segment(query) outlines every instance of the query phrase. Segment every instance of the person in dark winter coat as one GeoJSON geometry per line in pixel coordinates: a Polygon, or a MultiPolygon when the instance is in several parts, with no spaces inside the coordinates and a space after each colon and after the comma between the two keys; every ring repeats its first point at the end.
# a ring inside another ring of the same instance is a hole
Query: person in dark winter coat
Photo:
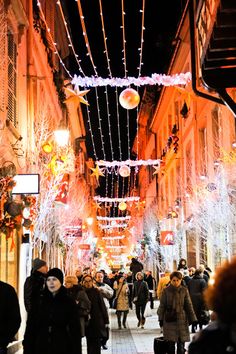
{"type": "Polygon", "coordinates": [[[4,282],[0,281],[0,354],[7,354],[7,347],[9,343],[13,341],[16,334],[19,328],[21,323],[21,319],[18,298],[16,292],[12,286],[4,282]]]}
{"type": "Polygon", "coordinates": [[[151,271],[147,271],[146,274],[145,281],[147,282],[149,290],[149,296],[150,304],[150,308],[153,309],[154,307],[154,303],[153,294],[155,293],[156,287],[156,282],[153,276],[152,277],[152,273],[151,271]]]}
{"type": "Polygon", "coordinates": [[[185,286],[181,285],[182,277],[182,273],[178,271],[173,271],[170,276],[170,285],[163,290],[160,301],[160,305],[158,309],[158,312],[160,327],[163,327],[163,335],[165,340],[168,341],[168,354],[175,354],[175,343],[177,343],[177,354],[184,354],[185,350],[184,346],[186,342],[190,340],[189,328],[189,324],[194,323],[197,321],[193,308],[189,294],[188,290],[185,286]]]}
{"type": "Polygon", "coordinates": [[[204,294],[206,303],[209,309],[214,311],[214,315],[215,319],[204,329],[195,335],[189,346],[188,351],[189,354],[219,354],[236,353],[236,308],[235,304],[236,294],[236,284],[235,280],[236,268],[236,256],[232,260],[227,262],[217,270],[214,279],[214,283],[209,285],[204,294]]]}
{"type": "Polygon", "coordinates": [[[136,258],[132,258],[131,260],[130,269],[131,273],[132,271],[133,283],[136,279],[136,275],[137,273],[142,271],[143,270],[143,266],[141,262],[139,262],[136,258]]]}
{"type": "Polygon", "coordinates": [[[141,324],[141,328],[144,328],[145,320],[144,314],[146,305],[149,299],[149,291],[147,283],[144,280],[144,275],[141,271],[136,274],[136,280],[133,285],[133,301],[135,305],[135,309],[136,315],[138,322],[137,326],[139,327],[141,324]]]}
{"type": "Polygon", "coordinates": [[[95,288],[93,283],[94,281],[91,275],[87,274],[82,278],[82,284],[91,303],[90,319],[86,328],[87,350],[87,354],[101,354],[101,339],[107,335],[107,330],[109,326],[109,318],[107,310],[101,292],[96,288],[95,288]]]}
{"type": "Polygon", "coordinates": [[[85,328],[89,318],[91,307],[91,303],[84,289],[81,284],[78,284],[78,279],[76,276],[68,275],[65,278],[65,286],[67,290],[67,293],[70,297],[74,299],[77,305],[77,311],[79,320],[80,328],[80,334],[81,338],[85,336],[85,328]]]}
{"type": "Polygon", "coordinates": [[[63,274],[59,268],[53,268],[47,273],[46,282],[46,286],[40,302],[34,310],[29,313],[23,342],[24,354],[81,354],[81,348],[78,337],[79,329],[79,325],[76,305],[75,301],[68,296],[66,289],[63,285],[63,274]]]}
{"type": "MultiPolygon", "coordinates": [[[[104,302],[108,311],[109,308],[109,299],[111,299],[112,298],[114,294],[114,290],[111,287],[111,286],[104,282],[104,276],[105,272],[103,271],[97,271],[95,274],[94,278],[95,282],[94,283],[94,287],[95,287],[99,290],[103,297],[104,302]]],[[[107,344],[107,342],[109,338],[109,333],[107,328],[106,334],[105,336],[101,338],[101,345],[104,350],[108,349],[107,344]]]]}
{"type": "Polygon", "coordinates": [[[29,313],[35,305],[36,305],[36,307],[39,302],[45,286],[45,279],[47,271],[48,271],[46,262],[45,261],[38,258],[37,258],[33,260],[32,265],[31,276],[27,277],[24,285],[24,302],[26,311],[29,313]]]}
{"type": "Polygon", "coordinates": [[[186,259],[182,258],[179,260],[179,263],[177,269],[179,271],[189,269],[187,267],[187,263],[186,259]]]}
{"type": "MultiPolygon", "coordinates": [[[[191,299],[193,306],[198,322],[200,329],[202,328],[201,315],[202,311],[206,310],[206,306],[204,301],[203,294],[204,290],[207,288],[207,284],[205,280],[203,279],[201,270],[197,269],[194,275],[188,283],[188,288],[191,299]]],[[[196,327],[192,325],[192,333],[195,333],[196,327]]]]}

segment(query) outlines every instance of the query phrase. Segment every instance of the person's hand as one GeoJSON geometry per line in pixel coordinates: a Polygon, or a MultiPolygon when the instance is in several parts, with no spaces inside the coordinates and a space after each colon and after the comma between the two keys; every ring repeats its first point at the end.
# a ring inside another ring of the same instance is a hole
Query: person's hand
{"type": "Polygon", "coordinates": [[[163,327],[163,320],[160,320],[159,322],[159,326],[162,327],[163,327]]]}
{"type": "Polygon", "coordinates": [[[109,324],[105,324],[105,328],[109,328],[109,324]]]}

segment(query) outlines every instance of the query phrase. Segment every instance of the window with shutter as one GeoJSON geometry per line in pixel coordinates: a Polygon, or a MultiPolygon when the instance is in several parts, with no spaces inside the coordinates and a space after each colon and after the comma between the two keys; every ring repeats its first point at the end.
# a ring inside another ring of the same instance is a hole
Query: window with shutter
{"type": "Polygon", "coordinates": [[[17,49],[13,34],[9,31],[8,32],[8,96],[7,115],[7,119],[9,119],[16,128],[17,122],[17,99],[16,95],[17,91],[17,72],[16,67],[17,53],[17,49]]]}

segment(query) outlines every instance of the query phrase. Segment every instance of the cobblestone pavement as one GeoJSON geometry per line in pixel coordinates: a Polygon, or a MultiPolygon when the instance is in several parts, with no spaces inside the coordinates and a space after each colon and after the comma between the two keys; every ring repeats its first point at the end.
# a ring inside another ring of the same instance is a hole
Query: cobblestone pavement
{"type": "MultiPolygon", "coordinates": [[[[158,320],[157,311],[158,302],[155,302],[155,307],[152,311],[152,316],[146,318],[146,322],[143,330],[137,327],[137,320],[134,311],[130,310],[128,315],[127,322],[127,329],[119,330],[116,317],[115,310],[110,310],[110,322],[111,326],[110,337],[109,341],[107,342],[108,350],[102,350],[102,354],[153,354],[153,342],[155,337],[161,336],[161,332],[159,326],[158,320]]],[[[83,354],[86,354],[86,342],[83,338],[83,354]]],[[[188,343],[186,343],[185,347],[188,348],[188,343]]]]}
{"type": "MultiPolygon", "coordinates": [[[[111,327],[110,338],[108,342],[107,341],[108,350],[102,350],[102,354],[153,354],[153,341],[154,337],[160,336],[160,329],[158,323],[158,318],[156,314],[156,308],[152,310],[152,316],[147,318],[145,325],[143,329],[137,327],[137,320],[134,311],[132,310],[129,311],[127,322],[127,329],[118,330],[118,328],[116,315],[114,310],[110,310],[110,319],[111,327]]],[[[85,340],[83,340],[83,354],[86,354],[86,347],[85,340]]]]}

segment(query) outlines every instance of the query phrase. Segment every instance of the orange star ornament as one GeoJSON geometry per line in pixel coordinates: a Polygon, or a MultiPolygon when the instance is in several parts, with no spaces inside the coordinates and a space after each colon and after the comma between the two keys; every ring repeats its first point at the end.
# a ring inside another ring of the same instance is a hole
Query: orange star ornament
{"type": "Polygon", "coordinates": [[[84,99],[84,96],[91,90],[85,90],[81,91],[77,90],[79,89],[73,90],[69,88],[65,87],[64,89],[68,96],[64,102],[67,103],[73,103],[77,106],[76,107],[81,103],[88,105],[89,105],[88,101],[84,99]]]}
{"type": "Polygon", "coordinates": [[[91,176],[95,176],[97,180],[98,181],[99,181],[99,177],[101,176],[103,177],[105,176],[103,172],[96,163],[96,167],[95,168],[91,167],[89,168],[93,171],[91,175],[91,176]]]}

